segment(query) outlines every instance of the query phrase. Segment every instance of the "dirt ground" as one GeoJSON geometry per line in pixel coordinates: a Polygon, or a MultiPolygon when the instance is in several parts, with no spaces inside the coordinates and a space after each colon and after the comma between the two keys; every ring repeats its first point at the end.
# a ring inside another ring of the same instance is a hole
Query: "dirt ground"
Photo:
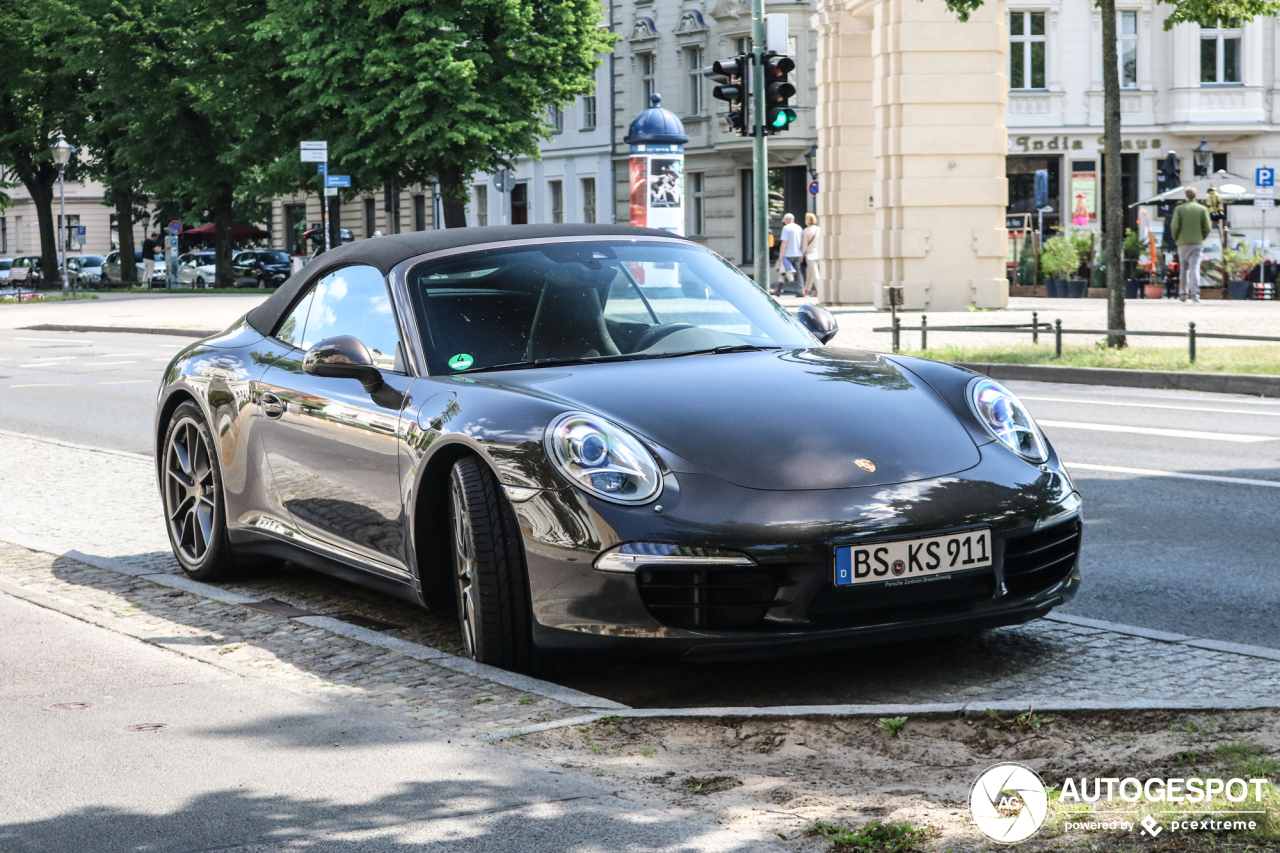
{"type": "MultiPolygon", "coordinates": [[[[705,813],[747,837],[776,839],[800,852],[979,851],[1009,849],[983,836],[969,816],[968,797],[973,782],[987,766],[1011,760],[1031,766],[1052,789],[1068,777],[1167,778],[1280,778],[1280,711],[1203,713],[1077,713],[994,717],[949,715],[908,718],[894,735],[894,723],[865,718],[757,720],[730,719],[607,719],[590,725],[553,730],[505,741],[503,747],[615,781],[622,796],[705,813]],[[921,832],[896,841],[835,842],[813,831],[819,822],[855,832],[874,822],[909,825],[921,832]]],[[[1280,794],[1267,785],[1259,828],[1253,833],[1213,833],[1167,829],[1150,839],[1136,825],[1130,830],[1063,830],[1063,820],[1104,820],[1051,797],[1050,814],[1036,837],[1017,846],[1023,850],[1173,851],[1188,850],[1280,850],[1280,794]]],[[[1203,816],[1208,806],[1201,803],[1199,810],[1154,813],[1165,821],[1203,816]]],[[[1119,801],[1103,808],[1133,808],[1127,819],[1138,821],[1149,812],[1119,801]]],[[[1247,801],[1233,808],[1258,808],[1247,801]]],[[[1230,807],[1224,799],[1211,808],[1230,807]]]]}

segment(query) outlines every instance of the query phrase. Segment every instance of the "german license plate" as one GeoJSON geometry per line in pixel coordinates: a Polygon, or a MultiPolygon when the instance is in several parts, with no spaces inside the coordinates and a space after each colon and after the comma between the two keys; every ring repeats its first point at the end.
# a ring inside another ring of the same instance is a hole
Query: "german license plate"
{"type": "Polygon", "coordinates": [[[838,546],[835,550],[835,585],[842,586],[877,583],[893,586],[927,582],[934,578],[951,573],[992,566],[991,529],[984,528],[932,537],[879,542],[860,545],[838,546]]]}

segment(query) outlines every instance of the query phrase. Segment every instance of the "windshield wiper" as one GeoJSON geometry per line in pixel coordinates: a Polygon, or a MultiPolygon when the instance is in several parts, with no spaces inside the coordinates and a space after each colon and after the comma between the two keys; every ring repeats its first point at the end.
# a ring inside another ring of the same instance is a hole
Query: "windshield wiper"
{"type": "Polygon", "coordinates": [[[636,360],[646,360],[693,355],[776,350],[783,348],[776,345],[745,344],[725,345],[707,349],[669,353],[647,354],[626,354],[588,358],[546,358],[485,366],[456,372],[451,375],[471,374],[481,372],[526,369],[545,367],[581,365],[636,360]]]}
{"type": "Polygon", "coordinates": [[[783,348],[777,345],[757,345],[744,343],[732,345],[723,345],[712,348],[662,354],[654,357],[664,358],[691,355],[718,354],[777,350],[783,348]]]}

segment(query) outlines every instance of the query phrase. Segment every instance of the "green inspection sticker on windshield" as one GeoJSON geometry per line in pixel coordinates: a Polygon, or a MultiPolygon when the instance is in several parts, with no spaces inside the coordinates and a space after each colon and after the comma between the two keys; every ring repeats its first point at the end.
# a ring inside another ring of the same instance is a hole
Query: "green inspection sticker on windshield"
{"type": "Polygon", "coordinates": [[[448,362],[449,367],[455,371],[464,370],[472,366],[474,360],[471,355],[463,353],[453,356],[448,362]]]}

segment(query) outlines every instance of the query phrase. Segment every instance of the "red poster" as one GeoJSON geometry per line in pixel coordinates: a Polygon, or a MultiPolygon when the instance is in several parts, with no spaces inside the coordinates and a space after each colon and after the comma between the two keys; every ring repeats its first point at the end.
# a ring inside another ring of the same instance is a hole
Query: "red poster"
{"type": "Polygon", "coordinates": [[[647,156],[630,157],[630,224],[634,226],[647,227],[647,156]]]}

